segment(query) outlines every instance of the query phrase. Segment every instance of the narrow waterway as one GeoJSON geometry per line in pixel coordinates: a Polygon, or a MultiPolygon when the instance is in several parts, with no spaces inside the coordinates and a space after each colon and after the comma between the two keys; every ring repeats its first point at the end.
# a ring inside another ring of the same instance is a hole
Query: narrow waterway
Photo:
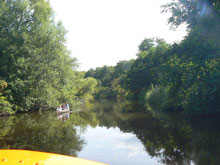
{"type": "Polygon", "coordinates": [[[220,164],[220,117],[214,116],[205,118],[199,117],[184,117],[179,115],[161,114],[154,114],[138,112],[138,106],[128,102],[119,103],[108,101],[104,101],[86,105],[77,109],[73,109],[73,112],[69,114],[58,115],[53,111],[37,112],[20,114],[12,116],[0,118],[0,149],[23,149],[50,152],[64,154],[101,162],[113,165],[143,165],[178,164],[207,165],[211,164],[216,165],[220,164]]]}

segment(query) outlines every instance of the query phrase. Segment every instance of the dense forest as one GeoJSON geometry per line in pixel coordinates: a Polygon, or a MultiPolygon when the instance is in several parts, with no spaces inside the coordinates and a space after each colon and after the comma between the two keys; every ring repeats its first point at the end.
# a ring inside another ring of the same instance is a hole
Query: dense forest
{"type": "Polygon", "coordinates": [[[220,112],[220,45],[220,2],[217,0],[178,0],[162,6],[162,12],[169,12],[172,16],[167,20],[172,29],[176,29],[180,25],[184,23],[187,25],[188,34],[181,42],[170,44],[159,38],[147,38],[140,43],[136,59],[125,61],[121,61],[115,66],[104,66],[84,72],[77,71],[78,64],[76,59],[70,57],[70,53],[66,46],[66,31],[61,22],[55,21],[54,14],[49,2],[45,0],[0,0],[0,114],[13,114],[17,112],[53,108],[57,107],[61,103],[67,101],[72,105],[90,100],[95,96],[95,98],[116,98],[121,99],[126,98],[138,101],[147,106],[147,110],[153,110],[183,112],[193,114],[208,114],[220,112]]]}
{"type": "Polygon", "coordinates": [[[85,73],[85,78],[93,77],[99,82],[95,92],[95,98],[127,98],[138,101],[147,106],[148,110],[179,112],[190,114],[214,114],[220,112],[220,36],[220,2],[217,0],[179,0],[162,6],[162,12],[171,12],[171,17],[167,20],[171,28],[175,30],[180,24],[186,23],[188,34],[180,43],[167,44],[163,39],[157,38],[146,38],[139,46],[139,51],[137,54],[137,58],[129,61],[119,61],[116,66],[105,66],[90,70],[85,73]]]}
{"type": "Polygon", "coordinates": [[[66,31],[61,22],[55,22],[54,13],[48,1],[44,0],[1,0],[0,3],[0,114],[12,114],[16,112],[26,111],[57,107],[59,104],[67,101],[72,105],[83,100],[83,101],[91,99],[97,82],[94,78],[84,78],[84,74],[82,72],[76,71],[78,64],[76,59],[70,57],[70,53],[66,46],[66,31]]]}

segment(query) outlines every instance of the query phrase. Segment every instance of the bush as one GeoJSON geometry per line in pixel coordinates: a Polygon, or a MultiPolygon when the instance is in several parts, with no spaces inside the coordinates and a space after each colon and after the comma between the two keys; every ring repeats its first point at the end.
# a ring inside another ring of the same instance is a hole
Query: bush
{"type": "Polygon", "coordinates": [[[1,92],[0,95],[0,116],[4,115],[8,115],[16,113],[12,110],[12,106],[6,99],[6,97],[2,96],[1,97],[1,92]]]}
{"type": "Polygon", "coordinates": [[[98,87],[97,89],[96,87],[95,96],[96,99],[109,98],[115,98],[116,96],[116,94],[112,91],[111,87],[98,87]]]}
{"type": "Polygon", "coordinates": [[[145,98],[147,105],[148,109],[152,111],[163,111],[167,110],[172,109],[172,98],[171,100],[168,96],[168,92],[165,90],[163,90],[158,87],[153,87],[147,92],[146,93],[146,98],[145,98]]]}

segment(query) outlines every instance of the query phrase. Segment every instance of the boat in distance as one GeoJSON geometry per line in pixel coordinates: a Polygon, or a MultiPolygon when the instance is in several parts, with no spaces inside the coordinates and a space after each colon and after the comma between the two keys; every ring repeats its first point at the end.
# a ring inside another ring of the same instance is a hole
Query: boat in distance
{"type": "Polygon", "coordinates": [[[62,113],[66,113],[71,111],[69,109],[59,110],[57,108],[57,113],[59,114],[62,113]]]}

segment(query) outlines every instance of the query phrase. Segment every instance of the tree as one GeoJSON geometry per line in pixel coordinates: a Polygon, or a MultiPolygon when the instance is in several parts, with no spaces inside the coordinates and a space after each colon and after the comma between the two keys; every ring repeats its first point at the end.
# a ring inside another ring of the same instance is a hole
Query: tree
{"type": "Polygon", "coordinates": [[[219,80],[220,72],[220,68],[218,64],[220,60],[219,53],[220,55],[220,37],[219,33],[220,25],[220,12],[219,1],[213,0],[178,0],[178,1],[164,5],[164,11],[166,12],[170,11],[172,15],[169,19],[170,26],[176,27],[185,22],[187,23],[189,32],[188,36],[179,44],[174,44],[171,53],[170,59],[165,66],[167,71],[162,75],[163,79],[162,83],[167,83],[166,85],[172,98],[176,98],[178,106],[184,107],[185,111],[189,113],[201,114],[212,113],[217,113],[219,104],[220,93],[219,88],[220,78],[219,80]]]}
{"type": "Polygon", "coordinates": [[[130,70],[132,62],[134,61],[132,60],[128,60],[130,61],[119,61],[114,68],[114,78],[116,78],[120,76],[121,74],[125,74],[130,70]]]}
{"type": "Polygon", "coordinates": [[[74,104],[74,101],[79,100],[77,93],[77,85],[74,83],[83,77],[78,77],[75,70],[78,65],[75,58],[70,58],[70,53],[67,49],[66,44],[66,31],[61,22],[56,22],[54,18],[53,12],[48,1],[44,0],[2,0],[0,3],[0,68],[0,77],[6,81],[8,85],[6,91],[3,95],[12,105],[14,110],[25,111],[58,106],[59,102],[68,101],[74,104]]]}
{"type": "Polygon", "coordinates": [[[7,84],[8,86],[7,82],[3,81],[5,80],[0,80],[0,116],[2,115],[13,114],[14,112],[12,110],[12,105],[8,102],[6,97],[3,96],[5,88],[7,88],[7,84]]]}
{"type": "Polygon", "coordinates": [[[127,76],[127,88],[136,99],[139,99],[141,92],[145,92],[150,88],[152,84],[157,85],[159,81],[159,73],[162,67],[162,64],[166,62],[167,55],[167,51],[168,51],[170,47],[166,42],[161,39],[145,39],[140,45],[140,51],[137,55],[138,57],[133,63],[130,70],[128,71],[127,76]],[[151,45],[151,47],[148,46],[151,45]]]}
{"type": "Polygon", "coordinates": [[[203,28],[209,28],[213,26],[219,27],[220,24],[218,20],[219,20],[220,14],[220,2],[217,0],[178,0],[171,3],[169,3],[163,6],[164,9],[163,12],[171,12],[172,16],[168,19],[168,21],[174,28],[177,27],[183,23],[187,23],[189,29],[196,29],[196,27],[203,28]]]}

